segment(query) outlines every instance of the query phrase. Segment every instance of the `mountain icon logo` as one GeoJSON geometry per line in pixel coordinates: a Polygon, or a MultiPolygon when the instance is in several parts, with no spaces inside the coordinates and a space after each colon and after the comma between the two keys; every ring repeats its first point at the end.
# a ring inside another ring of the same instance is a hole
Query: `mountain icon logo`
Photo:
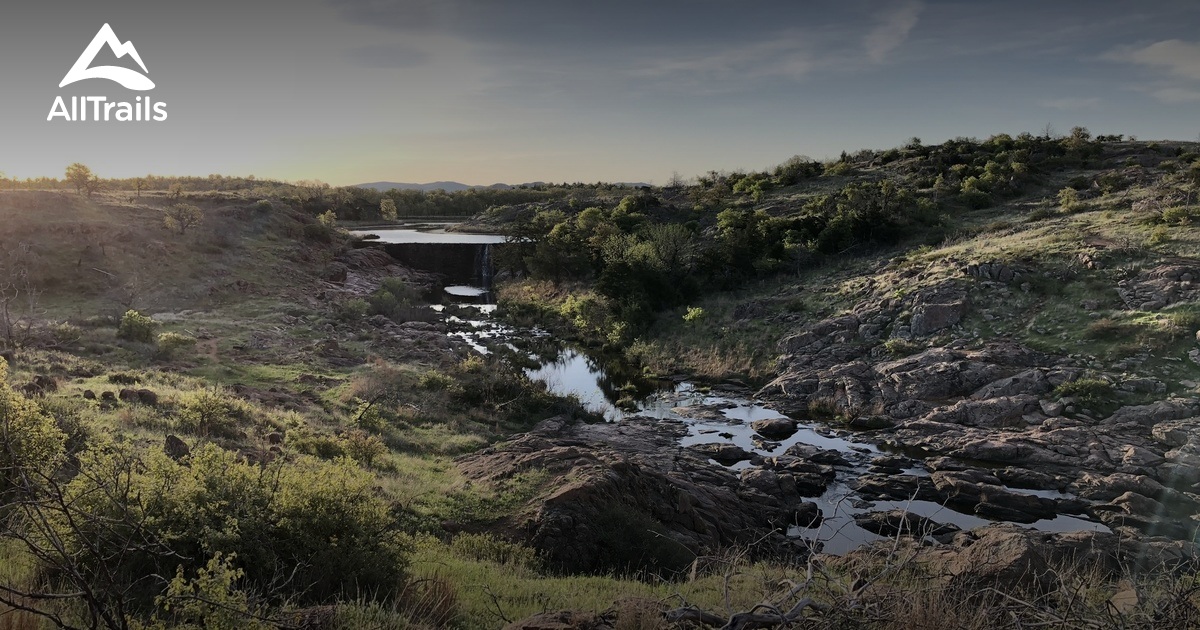
{"type": "Polygon", "coordinates": [[[60,83],[59,88],[82,80],[99,78],[111,80],[130,90],[143,91],[154,89],[155,85],[148,77],[131,69],[118,66],[102,66],[90,67],[96,56],[106,44],[118,58],[128,55],[140,66],[144,73],[149,73],[145,65],[132,42],[121,42],[109,24],[105,23],[60,83]]]}

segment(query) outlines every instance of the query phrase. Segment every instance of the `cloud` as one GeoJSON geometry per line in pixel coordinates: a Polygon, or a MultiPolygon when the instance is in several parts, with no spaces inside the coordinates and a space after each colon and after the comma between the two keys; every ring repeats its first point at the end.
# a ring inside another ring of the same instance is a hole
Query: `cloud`
{"type": "Polygon", "coordinates": [[[1137,64],[1161,71],[1160,78],[1132,88],[1150,95],[1160,102],[1170,105],[1175,105],[1200,102],[1200,59],[1200,44],[1171,38],[1141,47],[1123,47],[1115,49],[1102,56],[1106,60],[1137,64]]]}
{"type": "Polygon", "coordinates": [[[881,63],[887,60],[890,54],[906,41],[911,31],[915,26],[924,7],[923,3],[919,1],[910,1],[901,5],[884,15],[882,21],[865,36],[863,42],[868,56],[874,63],[881,63]]]}
{"type": "Polygon", "coordinates": [[[347,56],[357,64],[369,68],[412,68],[426,63],[429,59],[429,54],[415,47],[401,44],[381,44],[355,47],[347,50],[347,56]]]}
{"type": "Polygon", "coordinates": [[[1163,102],[1169,104],[1174,104],[1195,103],[1200,102],[1200,90],[1173,87],[1169,87],[1152,91],[1151,93],[1154,97],[1163,102]]]}
{"type": "Polygon", "coordinates": [[[1106,55],[1108,59],[1145,65],[1161,69],[1176,77],[1200,81],[1200,43],[1193,43],[1175,39],[1162,41],[1140,48],[1126,48],[1115,50],[1106,55]]]}
{"type": "Polygon", "coordinates": [[[800,32],[789,32],[773,39],[756,43],[732,45],[716,52],[706,51],[691,55],[670,56],[645,62],[635,69],[632,75],[645,78],[688,77],[700,79],[727,80],[737,77],[761,78],[766,77],[780,77],[795,80],[801,79],[819,65],[819,61],[808,54],[805,37],[800,32]]]}
{"type": "Polygon", "coordinates": [[[1063,111],[1094,110],[1100,107],[1102,100],[1098,97],[1063,97],[1061,98],[1051,99],[1039,101],[1038,105],[1042,107],[1063,110],[1063,111]]]}

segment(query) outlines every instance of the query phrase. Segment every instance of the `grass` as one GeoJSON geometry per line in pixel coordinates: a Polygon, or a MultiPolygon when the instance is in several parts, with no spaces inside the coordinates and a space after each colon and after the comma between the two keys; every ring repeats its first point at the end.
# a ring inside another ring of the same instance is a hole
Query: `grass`
{"type": "MultiPolygon", "coordinates": [[[[217,195],[199,200],[206,221],[183,236],[161,228],[162,197],[150,194],[140,201],[106,195],[93,202],[58,193],[0,193],[1,250],[30,242],[46,316],[65,323],[58,349],[20,350],[13,372],[14,384],[51,374],[60,386],[42,401],[48,411],[78,430],[73,439],[94,444],[117,439],[160,450],[166,433],[179,433],[193,446],[210,440],[241,451],[265,450],[267,433],[284,432],[283,456],[310,451],[329,458],[350,454],[349,441],[366,435],[387,447],[364,465],[414,541],[412,584],[403,593],[369,594],[335,607],[340,627],[421,628],[494,628],[531,614],[560,608],[623,611],[619,628],[660,628],[658,613],[685,602],[724,614],[745,609],[777,593],[780,579],[804,580],[803,567],[749,562],[736,550],[726,550],[693,576],[662,576],[623,570],[604,575],[561,575],[547,569],[535,552],[516,543],[475,533],[446,534],[444,522],[477,532],[517,518],[549,488],[550,474],[534,470],[495,484],[467,482],[453,458],[485,447],[550,415],[579,412],[489,360],[406,355],[370,330],[339,319],[325,303],[310,298],[324,289],[318,275],[341,244],[304,241],[305,218],[277,203],[267,212],[246,212],[252,201],[217,195]],[[158,317],[157,332],[196,338],[172,352],[117,338],[118,317],[131,306],[158,317]],[[187,401],[208,388],[229,405],[220,413],[231,426],[219,433],[185,421],[187,401]],[[117,392],[124,387],[152,389],[160,405],[105,405],[82,398],[84,390],[117,392]],[[353,361],[333,361],[321,350],[328,340],[353,361]]],[[[1002,335],[1055,354],[1074,355],[1098,374],[1064,384],[1054,393],[1102,410],[1128,401],[1113,385],[1129,358],[1147,357],[1136,369],[1173,383],[1200,374],[1185,358],[1200,324],[1200,308],[1186,303],[1155,312],[1126,309],[1115,293],[1117,282],[1171,258],[1200,256],[1200,230],[1177,211],[1132,221],[1130,206],[1155,194],[1141,187],[1088,199],[1069,213],[1038,204],[1081,172],[1055,173],[1025,195],[982,210],[963,209],[953,238],[924,235],[900,246],[840,259],[701,299],[666,313],[638,339],[614,344],[614,325],[586,286],[525,282],[504,285],[500,296],[510,314],[600,344],[618,345],[649,372],[761,381],[774,373],[778,339],[820,319],[952,281],[968,290],[973,306],[957,333],[975,344],[1002,335]],[[976,282],[960,273],[966,262],[1002,261],[1030,270],[1028,290],[976,282]],[[1079,262],[1081,252],[1104,262],[1103,269],[1088,269],[1079,262]]],[[[1103,576],[1069,576],[1075,599],[1040,593],[1027,607],[994,593],[956,590],[916,569],[895,570],[849,605],[853,573],[828,565],[812,592],[840,613],[811,625],[842,620],[855,627],[992,627],[998,618],[1045,625],[1047,609],[1094,620],[1120,586],[1103,576]]],[[[1129,617],[1130,624],[1192,606],[1186,577],[1157,575],[1129,617]]],[[[27,582],[35,577],[35,564],[10,542],[0,538],[0,580],[27,582]]],[[[784,189],[762,203],[800,203],[830,183],[821,181],[784,189]]],[[[924,343],[888,340],[882,348],[895,357],[918,351],[924,343]]],[[[37,627],[26,617],[0,612],[0,628],[37,627]]],[[[812,412],[836,417],[831,401],[816,400],[812,412]]]]}

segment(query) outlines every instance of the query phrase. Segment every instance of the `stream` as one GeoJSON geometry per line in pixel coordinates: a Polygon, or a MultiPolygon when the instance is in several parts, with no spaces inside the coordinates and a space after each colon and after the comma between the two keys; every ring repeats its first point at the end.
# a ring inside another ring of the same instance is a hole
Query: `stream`
{"type": "MultiPolygon", "coordinates": [[[[856,525],[853,516],[869,512],[899,509],[968,530],[994,521],[929,501],[868,501],[856,496],[849,484],[868,469],[873,458],[896,453],[863,439],[860,435],[801,418],[796,433],[787,439],[772,441],[762,438],[749,426],[753,421],[787,416],[752,400],[742,387],[709,387],[694,382],[639,379],[639,383],[632,382],[628,372],[616,378],[610,373],[613,366],[567,344],[560,344],[556,355],[525,372],[533,380],[541,382],[554,394],[575,397],[584,407],[613,423],[634,416],[684,421],[690,431],[680,442],[681,447],[710,443],[728,442],[764,457],[781,454],[796,443],[839,452],[849,465],[836,467],[837,476],[821,496],[809,499],[820,507],[824,521],[816,528],[791,527],[788,534],[820,543],[825,553],[842,554],[868,542],[885,539],[856,525]],[[689,408],[708,411],[702,419],[688,412],[689,408]]],[[[495,306],[460,304],[459,314],[469,311],[475,314],[464,317],[450,315],[446,319],[462,328],[451,334],[467,342],[475,351],[489,354],[494,343],[522,353],[525,340],[553,341],[551,334],[541,330],[519,330],[493,319],[495,306]]],[[[1111,531],[1103,524],[1075,516],[1062,515],[1023,526],[1049,532],[1088,531],[1111,531]]],[[[1011,492],[1059,499],[1072,497],[1061,492],[1021,489],[1005,486],[1011,492]]],[[[901,474],[928,476],[930,471],[916,461],[901,474]]],[[[744,461],[726,467],[737,472],[752,465],[744,461]]]]}
{"type": "MultiPolygon", "coordinates": [[[[708,386],[684,380],[649,379],[619,358],[594,356],[584,349],[572,346],[539,329],[517,329],[498,320],[490,283],[493,275],[492,247],[503,247],[504,236],[447,232],[442,225],[422,227],[371,231],[392,255],[413,266],[441,273],[451,284],[443,288],[441,303],[433,306],[451,327],[450,335],[460,339],[482,355],[502,348],[526,355],[535,367],[526,368],[528,378],[543,383],[552,394],[575,398],[587,409],[613,423],[634,416],[683,421],[689,432],[680,442],[680,448],[710,443],[730,443],[764,457],[781,454],[793,445],[804,444],[839,453],[846,464],[835,466],[836,476],[822,495],[813,499],[823,514],[821,525],[811,528],[792,527],[787,534],[819,543],[825,553],[841,554],[883,537],[856,526],[854,516],[865,513],[898,509],[967,530],[993,521],[929,501],[867,501],[852,491],[851,483],[870,468],[873,458],[901,454],[870,442],[866,435],[833,428],[806,418],[795,418],[799,429],[787,439],[772,441],[762,438],[749,425],[754,421],[788,416],[754,401],[746,387],[723,385],[708,386]]],[[[1084,531],[1111,531],[1103,524],[1068,514],[1022,526],[1049,532],[1084,531]]],[[[1057,499],[1073,497],[1054,491],[1026,490],[1005,486],[1011,492],[1057,499]]],[[[927,477],[931,472],[915,460],[901,474],[927,477]]],[[[727,467],[735,471],[751,466],[747,460],[727,467]]]]}

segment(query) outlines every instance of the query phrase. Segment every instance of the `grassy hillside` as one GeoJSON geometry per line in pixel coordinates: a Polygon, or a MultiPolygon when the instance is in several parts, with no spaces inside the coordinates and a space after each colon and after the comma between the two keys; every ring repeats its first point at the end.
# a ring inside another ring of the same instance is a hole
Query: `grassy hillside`
{"type": "MultiPolygon", "coordinates": [[[[1049,351],[1090,354],[1107,361],[1136,352],[1131,344],[1141,343],[1156,353],[1169,349],[1174,360],[1187,348],[1186,336],[1166,320],[1188,323],[1190,307],[1183,305],[1157,315],[1121,308],[1116,286],[1144,269],[1199,256],[1196,225],[1200,144],[1192,143],[1027,139],[1000,136],[983,141],[959,140],[936,146],[915,145],[883,152],[864,152],[824,166],[809,162],[808,174],[792,184],[782,165],[772,173],[711,174],[689,187],[657,190],[643,198],[629,232],[648,243],[641,226],[664,221],[686,226],[694,236],[680,239],[696,252],[686,273],[699,283],[630,317],[622,313],[623,287],[606,292],[602,278],[610,266],[601,245],[576,274],[557,277],[538,270],[539,256],[554,260],[554,251],[529,251],[515,264],[529,272],[531,281],[502,288],[502,297],[514,310],[566,323],[575,333],[600,344],[613,340],[656,372],[759,379],[771,376],[778,350],[765,342],[865,301],[884,299],[960,277],[971,263],[998,262],[1029,271],[1029,287],[1018,282],[1010,298],[982,300],[989,306],[963,324],[967,335],[986,337],[1005,334],[1049,351]],[[828,199],[865,183],[888,183],[910,197],[906,207],[873,218],[843,199],[830,210],[828,199]],[[834,249],[823,249],[824,237],[842,217],[859,228],[834,249]],[[747,236],[721,225],[721,211],[758,221],[747,236]],[[568,296],[594,298],[598,305],[587,318],[566,302],[568,296]],[[742,269],[720,259],[722,248],[737,247],[745,239],[742,269]],[[1110,344],[1102,328],[1110,323],[1122,332],[1123,344],[1110,344]],[[891,227],[887,233],[872,232],[870,225],[891,227]]],[[[507,213],[502,221],[516,221],[523,233],[577,228],[584,207],[597,206],[613,224],[625,220],[629,197],[618,205],[613,199],[586,198],[507,213]]]]}
{"type": "MultiPolygon", "coordinates": [[[[704,551],[683,575],[648,566],[599,575],[568,574],[551,567],[517,532],[546,503],[583,494],[578,470],[529,469],[493,482],[468,478],[460,468],[462,454],[501,453],[508,439],[549,418],[588,419],[575,402],[553,398],[502,359],[478,356],[448,340],[443,325],[421,313],[429,278],[362,251],[316,215],[342,205],[248,191],[174,190],[81,195],[46,191],[0,192],[0,299],[9,306],[1,334],[0,487],[0,627],[49,628],[55,619],[17,610],[28,607],[80,627],[267,627],[496,628],[537,613],[571,608],[598,628],[690,627],[662,616],[730,615],[764,601],[788,610],[804,586],[815,601],[810,627],[994,627],[1008,623],[1143,627],[1195,623],[1195,570],[1091,573],[1060,566],[1053,589],[1014,583],[1002,593],[944,580],[939,566],[898,535],[889,553],[844,562],[805,553],[768,557],[742,546],[704,551]],[[181,203],[196,207],[200,221],[185,230],[164,221],[181,203]]],[[[879,351],[897,357],[950,345],[1010,339],[1096,370],[1164,383],[1165,391],[1108,392],[1124,403],[1196,393],[1200,368],[1192,359],[1200,318],[1190,270],[1200,267],[1200,228],[1196,224],[1200,144],[1091,138],[1081,130],[1066,138],[998,137],[863,152],[826,163],[798,158],[763,173],[708,173],[689,185],[639,190],[582,185],[503,196],[469,227],[504,230],[517,238],[503,256],[500,311],[512,322],[538,322],[588,344],[619,351],[651,373],[764,382],[776,375],[781,339],[830,317],[937,287],[960,287],[971,306],[959,323],[930,335],[887,338],[879,351]]],[[[999,548],[1052,544],[1049,537],[1017,541],[1002,530],[999,548]]],[[[630,518],[640,535],[658,536],[653,522],[630,518]]],[[[342,220],[371,214],[347,201],[342,220]]],[[[560,446],[576,456],[590,445],[569,440],[560,446]]],[[[484,203],[474,198],[440,200],[446,207],[484,203]]]]}

